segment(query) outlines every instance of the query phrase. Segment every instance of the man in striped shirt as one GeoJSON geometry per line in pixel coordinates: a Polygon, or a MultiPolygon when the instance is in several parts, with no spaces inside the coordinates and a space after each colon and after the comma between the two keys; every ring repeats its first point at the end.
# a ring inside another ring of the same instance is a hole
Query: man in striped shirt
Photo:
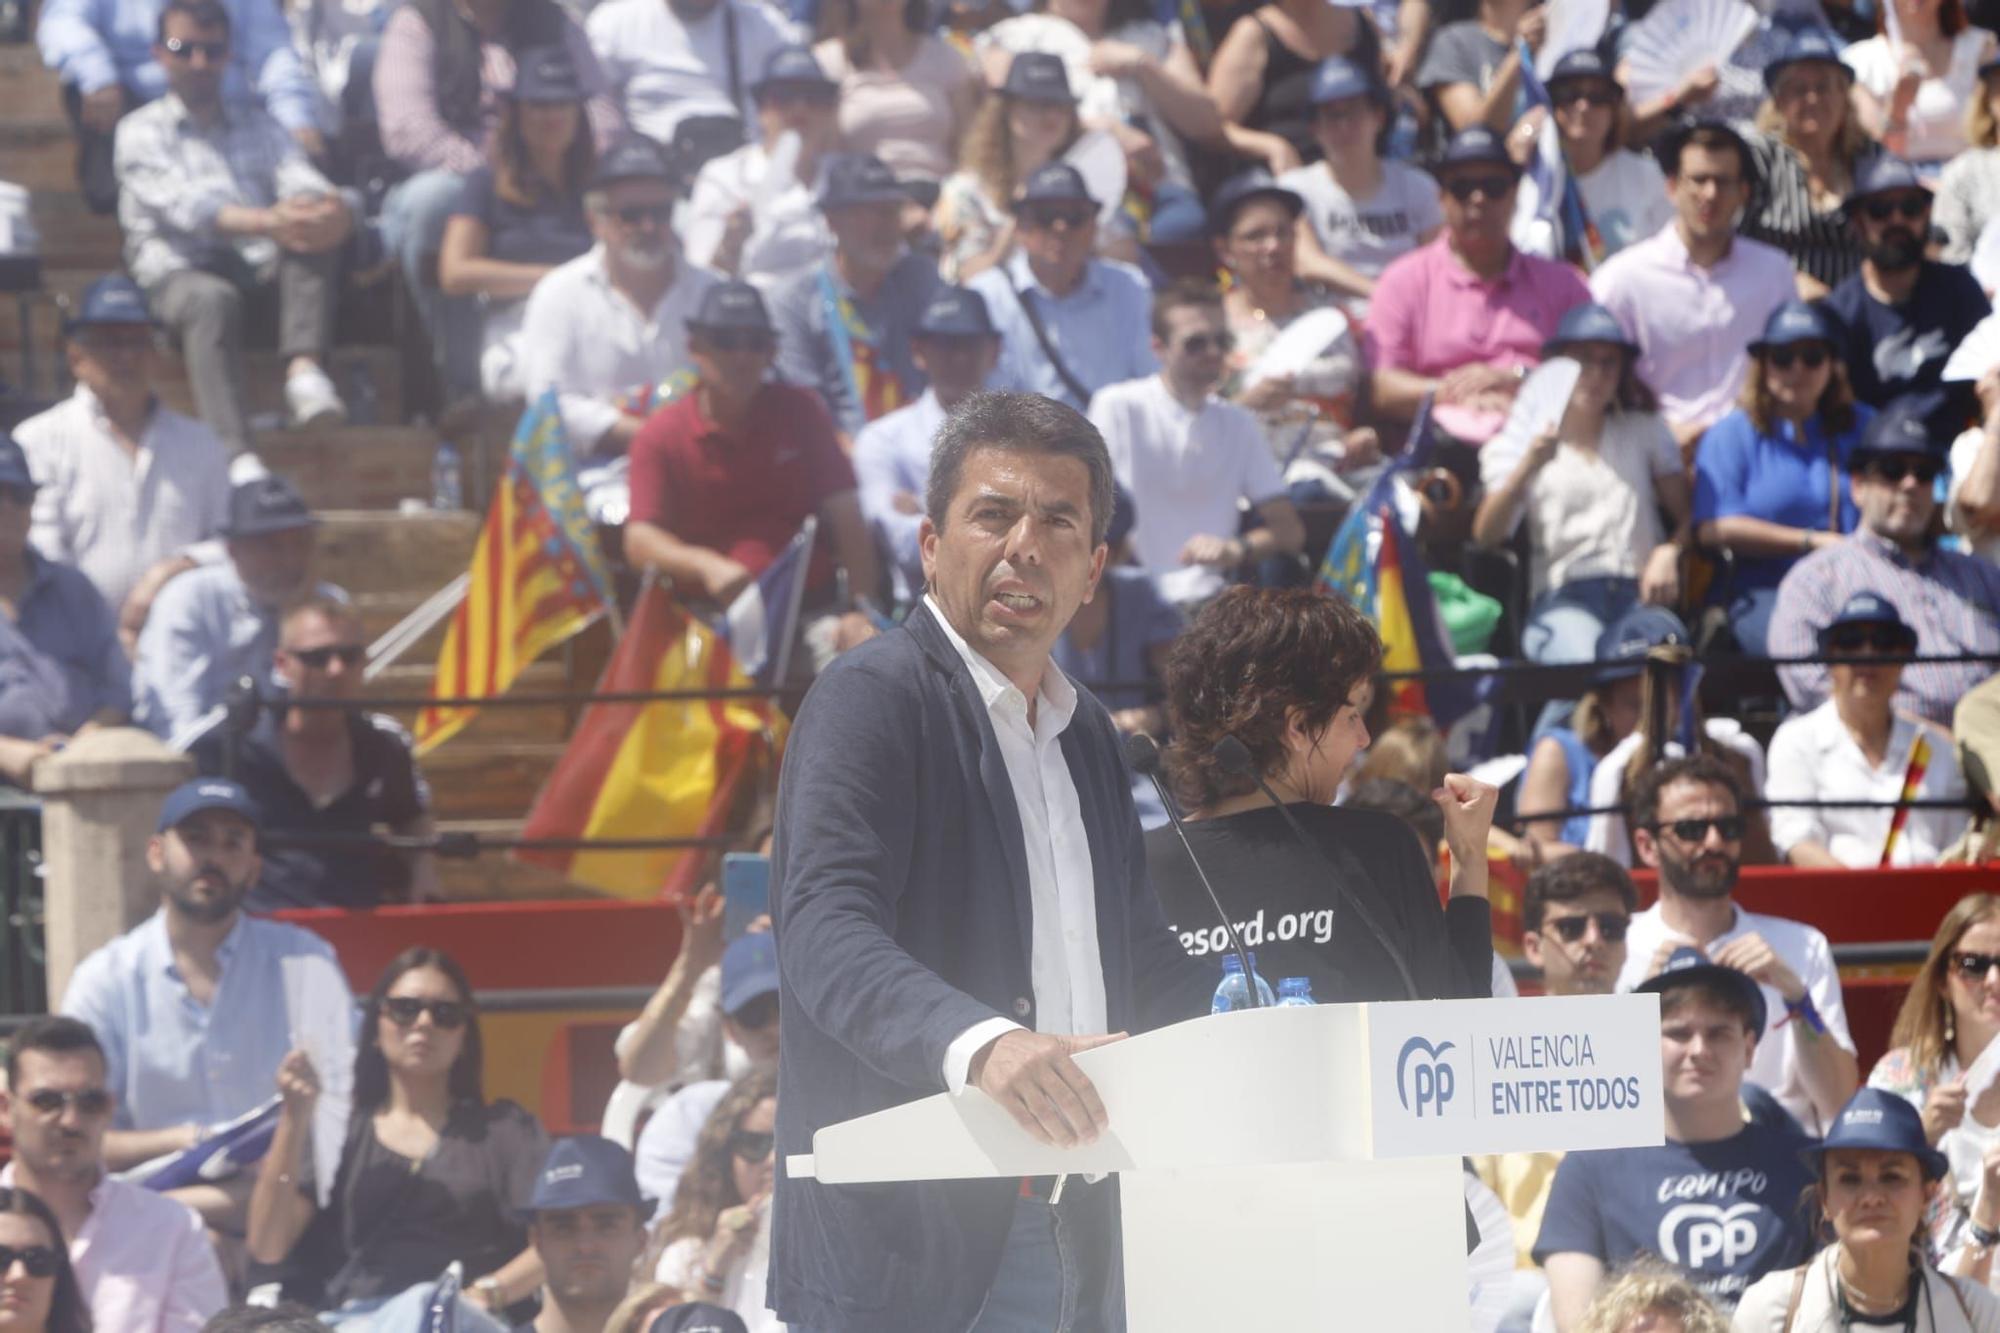
{"type": "MultiPolygon", "coordinates": [[[[1918,655],[2000,654],[2000,568],[1982,558],[1939,548],[1932,534],[1936,507],[1934,483],[1943,469],[1949,431],[1941,426],[1943,396],[1931,392],[1893,400],[1870,422],[1852,458],[1852,488],[1862,521],[1853,535],[1801,558],[1783,578],[1770,625],[1769,652],[1778,660],[1816,654],[1816,635],[1855,593],[1874,592],[1896,605],[1918,634],[1918,655]]],[[[1897,707],[1949,727],[1955,702],[1996,672],[1992,662],[1908,666],[1896,697],[1897,707]]],[[[1817,664],[1780,666],[1779,677],[1794,708],[1805,712],[1828,698],[1828,667],[1817,664]]]]}

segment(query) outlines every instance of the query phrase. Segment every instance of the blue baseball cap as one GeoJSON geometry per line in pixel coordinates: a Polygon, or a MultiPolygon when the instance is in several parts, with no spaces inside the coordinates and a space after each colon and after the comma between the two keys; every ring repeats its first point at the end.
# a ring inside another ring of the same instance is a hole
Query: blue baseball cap
{"type": "Polygon", "coordinates": [[[1209,229],[1213,235],[1226,235],[1233,226],[1237,213],[1243,205],[1258,199],[1266,199],[1279,203],[1295,220],[1304,210],[1304,199],[1295,191],[1282,185],[1264,168],[1258,167],[1236,174],[1221,185],[1210,205],[1208,220],[1209,229]]]}
{"type": "Polygon", "coordinates": [[[1818,646],[1823,653],[1827,650],[1836,630],[1842,626],[1864,624],[1891,626],[1900,631],[1908,650],[1915,650],[1918,640],[1917,633],[1901,616],[1895,605],[1886,598],[1872,591],[1863,591],[1851,595],[1841,607],[1832,620],[1817,630],[1815,635],[1818,646]]]}
{"type": "Polygon", "coordinates": [[[966,338],[999,336],[984,298],[978,293],[962,286],[945,285],[938,288],[920,314],[914,333],[918,338],[966,338]]]}
{"type": "Polygon", "coordinates": [[[1623,90],[1616,80],[1611,68],[1598,50],[1593,47],[1586,47],[1569,52],[1559,59],[1544,84],[1552,91],[1559,83],[1588,79],[1594,79],[1609,83],[1622,99],[1623,90]]]}
{"type": "Polygon", "coordinates": [[[1838,1114],[1832,1127],[1822,1139],[1802,1149],[1802,1155],[1819,1166],[1828,1151],[1855,1150],[1906,1153],[1915,1157],[1927,1181],[1945,1177],[1950,1170],[1947,1156],[1929,1144],[1919,1112],[1904,1097],[1882,1089],[1865,1087],[1856,1092],[1838,1114]]]}
{"type": "Polygon", "coordinates": [[[1653,605],[1639,605],[1630,609],[1602,632],[1595,646],[1595,657],[1601,665],[1596,678],[1601,683],[1609,683],[1641,674],[1646,656],[1655,649],[1672,645],[1691,645],[1692,638],[1686,626],[1676,614],[1664,607],[1653,605]]]}
{"type": "Polygon", "coordinates": [[[1954,428],[1944,424],[1949,414],[1949,401],[1944,393],[1928,391],[1901,395],[1881,408],[1866,425],[1850,456],[1850,467],[1858,470],[1862,456],[1876,454],[1904,454],[1938,458],[1945,454],[1955,433],[1954,428]]]}
{"type": "Polygon", "coordinates": [[[94,326],[156,326],[141,288],[125,274],[106,274],[88,285],[73,309],[64,319],[63,328],[65,335],[81,327],[94,326]]]}
{"type": "Polygon", "coordinates": [[[1914,191],[1922,194],[1927,200],[1933,197],[1933,192],[1909,162],[1884,154],[1874,158],[1859,171],[1853,186],[1843,201],[1842,208],[1851,213],[1855,205],[1875,194],[1914,191]]]}
{"type": "Polygon", "coordinates": [[[515,80],[511,95],[515,102],[544,104],[584,101],[585,94],[577,71],[567,49],[559,45],[532,47],[518,58],[515,80]]]}
{"type": "Polygon", "coordinates": [[[829,100],[838,97],[839,85],[828,76],[807,47],[800,45],[787,45],[774,50],[766,61],[760,75],[750,88],[753,98],[761,100],[766,90],[775,87],[785,87],[813,93],[829,100]]]}
{"type": "Polygon", "coordinates": [[[642,135],[628,133],[600,155],[588,188],[597,189],[625,180],[653,180],[673,184],[675,176],[661,147],[654,141],[642,135]]]}
{"type": "Polygon", "coordinates": [[[1030,175],[1013,204],[1013,211],[1018,212],[1028,205],[1044,203],[1085,203],[1094,206],[1098,203],[1090,194],[1081,174],[1075,167],[1065,162],[1057,161],[1045,164],[1030,175]]]}
{"type": "Polygon", "coordinates": [[[1636,356],[1640,350],[1615,315],[1607,307],[1587,302],[1570,309],[1562,316],[1555,334],[1543,344],[1542,353],[1545,358],[1559,354],[1561,347],[1586,342],[1610,343],[1622,347],[1630,356],[1636,356]]]}
{"type": "Polygon", "coordinates": [[[1634,986],[1635,992],[1660,994],[1679,986],[1704,983],[1718,985],[1735,992],[1748,1007],[1752,1032],[1761,1039],[1768,1012],[1761,986],[1745,972],[1712,962],[1699,949],[1684,945],[1672,951],[1659,973],[1634,986]]]}
{"type": "Polygon", "coordinates": [[[240,483],[231,492],[226,516],[219,533],[226,538],[247,538],[315,526],[317,521],[299,493],[287,480],[273,473],[240,483]]]}
{"type": "Polygon", "coordinates": [[[24,488],[31,491],[38,489],[38,484],[35,480],[29,467],[24,450],[10,435],[0,433],[0,486],[11,488],[24,488]]]}
{"type": "Polygon", "coordinates": [[[1842,59],[1840,43],[1831,33],[1816,25],[1802,28],[1793,35],[1777,56],[1763,69],[1763,80],[1768,91],[1774,91],[1779,76],[1784,69],[1798,64],[1817,63],[1830,65],[1840,71],[1848,85],[1852,83],[1854,75],[1842,59]]]}
{"type": "Polygon", "coordinates": [[[1322,61],[1315,70],[1309,90],[1308,103],[1315,107],[1356,97],[1367,97],[1385,103],[1389,94],[1379,81],[1360,66],[1343,57],[1335,56],[1322,61]]]}
{"type": "Polygon", "coordinates": [[[776,333],[762,296],[754,286],[741,280],[730,280],[714,284],[705,291],[695,314],[686,320],[688,328],[699,330],[745,330],[776,333]]]}
{"type": "Polygon", "coordinates": [[[1474,125],[1461,130],[1452,136],[1437,163],[1437,171],[1442,172],[1458,166],[1473,165],[1495,165],[1504,167],[1516,177],[1520,174],[1520,167],[1508,153],[1502,138],[1483,125],[1474,125]]]}
{"type": "Polygon", "coordinates": [[[645,1333],[748,1333],[747,1325],[741,1316],[726,1308],[706,1302],[697,1301],[673,1305],[659,1312],[647,1327],[645,1333]]]}
{"type": "Polygon", "coordinates": [[[1760,337],[1747,344],[1750,354],[1760,356],[1770,349],[1805,342],[1821,342],[1831,346],[1836,345],[1839,330],[1833,317],[1816,303],[1791,298],[1777,306],[1767,319],[1760,337]]]}
{"type": "Polygon", "coordinates": [[[626,1148],[600,1135],[582,1134],[555,1140],[536,1179],[530,1201],[519,1211],[526,1220],[543,1211],[570,1209],[609,1204],[635,1207],[642,1222],[651,1217],[653,1202],[645,1198],[637,1185],[633,1157],[626,1148]]]}
{"type": "Polygon", "coordinates": [[[162,805],[157,831],[163,833],[178,826],[196,814],[213,810],[221,810],[234,814],[248,822],[255,828],[258,822],[255,808],[245,788],[235,781],[217,777],[202,777],[185,782],[168,795],[162,805]]]}
{"type": "Polygon", "coordinates": [[[780,980],[775,941],[770,931],[757,931],[741,935],[725,949],[720,968],[720,1002],[723,1013],[733,1015],[753,1001],[765,995],[778,993],[780,980]]]}
{"type": "Polygon", "coordinates": [[[817,202],[822,211],[850,206],[908,202],[910,195],[888,166],[873,154],[842,154],[834,157],[828,164],[817,202]]]}
{"type": "Polygon", "coordinates": [[[1029,51],[1016,54],[1011,61],[1001,89],[1002,95],[1027,101],[1073,106],[1079,101],[1070,86],[1066,68],[1061,58],[1051,53],[1029,51]]]}

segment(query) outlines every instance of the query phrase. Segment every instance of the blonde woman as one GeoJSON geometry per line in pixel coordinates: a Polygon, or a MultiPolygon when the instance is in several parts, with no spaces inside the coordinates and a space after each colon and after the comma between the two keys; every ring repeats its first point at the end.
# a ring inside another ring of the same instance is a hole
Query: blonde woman
{"type": "Polygon", "coordinates": [[[1660,1262],[1643,1260],[1630,1266],[1593,1301],[1575,1333],[1727,1333],[1728,1322],[1686,1276],[1660,1262]]]}
{"type": "Polygon", "coordinates": [[[1944,231],[1946,239],[1941,259],[1958,265],[1969,262],[1980,233],[2000,211],[2000,58],[1990,57],[1979,68],[1979,84],[1966,100],[1965,122],[1967,146],[1944,166],[1933,208],[1933,223],[1944,231]]]}

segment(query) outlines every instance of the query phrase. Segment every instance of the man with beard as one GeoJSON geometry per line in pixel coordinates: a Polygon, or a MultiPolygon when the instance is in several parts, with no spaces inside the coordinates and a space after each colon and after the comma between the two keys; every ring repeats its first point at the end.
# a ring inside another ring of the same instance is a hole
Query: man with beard
{"type": "Polygon", "coordinates": [[[529,1241],[544,1265],[543,1304],[535,1319],[518,1325],[513,1333],[603,1333],[607,1320],[626,1296],[637,1261],[649,1242],[646,1223],[652,1209],[635,1182],[632,1157],[622,1146],[600,1136],[584,1134],[558,1140],[551,1148],[523,1214],[528,1220],[529,1241]]]}
{"type": "MultiPolygon", "coordinates": [[[[1949,408],[1942,395],[1935,393],[1897,398],[1873,418],[1850,457],[1852,495],[1860,512],[1860,526],[1845,538],[1801,558],[1781,580],[1769,627],[1768,648],[1775,659],[1818,656],[1817,638],[1855,595],[1872,592],[1898,608],[1917,636],[1917,655],[1935,657],[2000,653],[2000,567],[1981,557],[1940,547],[1935,534],[1936,501],[1934,483],[1945,466],[1949,408]]],[[[1950,725],[1955,704],[1992,674],[1987,663],[1918,662],[1906,667],[1894,703],[1944,727],[1950,725]]],[[[1826,664],[1780,665],[1779,678],[1796,712],[1807,712],[1828,699],[1830,680],[1826,664]]]]}
{"type": "MultiPolygon", "coordinates": [[[[61,1011],[90,1025],[102,1047],[102,1081],[118,1104],[104,1131],[104,1163],[115,1171],[198,1145],[216,1127],[266,1102],[276,1092],[276,1072],[305,1016],[290,1012],[295,987],[286,984],[299,959],[323,959],[329,982],[350,1006],[331,945],[303,928],[247,915],[241,907],[260,870],[255,806],[239,783],[201,777],[174,790],[163,804],[158,833],[147,844],[147,863],[160,885],[162,907],[142,924],[90,954],[78,966],[61,1001],[61,1011]]],[[[241,1233],[251,1181],[245,1178],[173,1191],[220,1233],[241,1233]]]]}
{"type": "Polygon", "coordinates": [[[90,1309],[93,1327],[108,1333],[193,1333],[229,1302],[224,1277],[196,1214],[180,1201],[106,1174],[105,1136],[117,1102],[107,1085],[107,1057],[89,1026],[69,1016],[36,1017],[10,1037],[6,1061],[7,1089],[0,1092],[0,1118],[11,1138],[13,1159],[0,1173],[0,1186],[29,1191],[47,1203],[60,1225],[83,1300],[90,1309]]]}
{"type": "Polygon", "coordinates": [[[1627,937],[1627,956],[1616,989],[1629,992],[1657,974],[1677,948],[1696,948],[1711,962],[1749,975],[1760,984],[1767,1020],[1744,1078],[1766,1090],[1809,1131],[1829,1123],[1859,1085],[1858,1062],[1847,1026],[1838,976],[1825,935],[1807,924],[1743,911],[1732,901],[1742,856],[1743,798],[1733,772],[1711,755],[1665,761],[1639,776],[1631,795],[1632,840],[1643,863],[1659,872],[1659,902],[1633,917],[1627,937]]]}
{"type": "Polygon", "coordinates": [[[313,580],[316,520],[297,491],[284,479],[266,474],[233,489],[222,534],[229,560],[177,576],[160,593],[138,639],[133,674],[134,721],[171,743],[184,746],[210,724],[231,685],[246,674],[265,684],[271,676],[282,611],[307,594],[344,601],[342,590],[313,580]]]}
{"type": "MultiPolygon", "coordinates": [[[[1908,163],[1882,155],[1863,169],[1843,207],[1864,253],[1860,269],[1836,287],[1825,301],[1844,326],[1844,341],[1838,346],[1856,399],[1878,408],[1897,396],[1939,387],[1947,358],[1971,329],[1991,311],[1982,286],[1965,267],[1925,259],[1933,194],[1908,163]]],[[[1962,417],[1974,406],[1967,386],[1953,386],[1963,397],[1955,406],[1962,417]]]]}
{"type": "Polygon", "coordinates": [[[674,178],[658,145],[632,137],[606,151],[584,195],[586,217],[596,243],[590,251],[549,271],[536,285],[524,309],[521,342],[523,384],[530,399],[556,388],[569,444],[580,465],[594,454],[609,458],[624,454],[654,400],[651,390],[689,371],[686,326],[715,277],[684,261],[670,226],[675,199],[674,178]]]}

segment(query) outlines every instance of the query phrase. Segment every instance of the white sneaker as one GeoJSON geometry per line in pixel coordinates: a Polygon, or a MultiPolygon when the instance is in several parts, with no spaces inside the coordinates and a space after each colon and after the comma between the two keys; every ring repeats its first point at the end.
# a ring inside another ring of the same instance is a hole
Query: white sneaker
{"type": "Polygon", "coordinates": [[[269,475],[269,469],[257,454],[247,451],[235,456],[231,461],[228,474],[231,485],[235,486],[269,475]]]}
{"type": "Polygon", "coordinates": [[[318,366],[291,375],[286,379],[285,396],[292,425],[298,427],[341,424],[347,420],[347,409],[330,378],[318,366]]]}

